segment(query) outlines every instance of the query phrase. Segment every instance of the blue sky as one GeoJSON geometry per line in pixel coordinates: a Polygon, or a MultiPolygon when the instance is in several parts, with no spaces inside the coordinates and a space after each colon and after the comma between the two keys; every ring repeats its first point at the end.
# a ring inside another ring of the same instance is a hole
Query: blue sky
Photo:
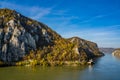
{"type": "Polygon", "coordinates": [[[92,41],[97,43],[99,47],[107,47],[120,48],[120,0],[0,0],[0,8],[8,8],[17,10],[17,11],[26,16],[34,19],[44,23],[64,37],[67,38],[71,37],[76,36],[92,41]]]}

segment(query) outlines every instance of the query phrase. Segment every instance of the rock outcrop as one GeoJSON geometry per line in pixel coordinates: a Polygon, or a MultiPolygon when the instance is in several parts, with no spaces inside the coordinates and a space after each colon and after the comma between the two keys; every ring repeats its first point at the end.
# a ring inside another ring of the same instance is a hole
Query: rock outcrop
{"type": "Polygon", "coordinates": [[[113,55],[117,57],[120,58],[120,49],[116,49],[112,52],[112,56],[113,55]]]}
{"type": "Polygon", "coordinates": [[[95,57],[101,56],[103,55],[99,50],[96,43],[95,43],[81,39],[76,37],[76,38],[65,39],[63,38],[58,34],[54,31],[52,30],[46,25],[40,22],[38,22],[22,15],[19,13],[13,10],[7,9],[0,9],[0,60],[4,62],[16,62],[22,60],[35,58],[36,60],[40,60],[42,59],[51,61],[52,60],[57,61],[61,60],[59,61],[65,60],[63,61],[74,60],[83,60],[87,61],[95,57]],[[32,53],[29,52],[32,51],[32,53]],[[31,54],[33,53],[33,55],[31,54]],[[27,59],[26,57],[27,55],[27,59]],[[31,56],[32,55],[32,58],[31,56]]]}
{"type": "Polygon", "coordinates": [[[1,60],[6,62],[17,61],[21,59],[27,52],[28,54],[30,50],[34,50],[38,48],[43,48],[45,46],[52,45],[54,40],[57,38],[61,38],[60,35],[59,35],[53,31],[44,24],[33,20],[24,16],[17,12],[13,10],[5,9],[0,9],[0,58],[1,60]]]}
{"type": "Polygon", "coordinates": [[[95,57],[99,56],[103,56],[104,54],[101,52],[100,52],[96,43],[82,39],[78,37],[71,37],[73,38],[69,38],[68,40],[73,43],[75,44],[75,48],[76,54],[77,52],[80,56],[80,60],[83,60],[81,59],[85,57],[82,56],[86,56],[86,60],[89,60],[95,57]]]}

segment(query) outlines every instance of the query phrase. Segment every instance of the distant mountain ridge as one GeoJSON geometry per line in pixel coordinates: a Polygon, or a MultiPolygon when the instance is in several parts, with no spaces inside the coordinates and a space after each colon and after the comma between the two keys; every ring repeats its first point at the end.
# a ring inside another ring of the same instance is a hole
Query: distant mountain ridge
{"type": "Polygon", "coordinates": [[[95,43],[81,39],[77,37],[75,37],[68,39],[63,38],[56,32],[51,29],[46,25],[42,23],[31,19],[22,15],[14,10],[6,9],[0,9],[0,60],[5,63],[15,63],[16,65],[31,64],[31,62],[34,62],[34,64],[38,64],[42,65],[48,63],[51,65],[55,62],[56,62],[60,61],[64,63],[67,61],[72,61],[87,62],[91,59],[104,55],[99,50],[96,43],[95,43]],[[20,62],[21,61],[23,62],[20,62]],[[18,63],[19,62],[21,63],[18,63]]]}
{"type": "Polygon", "coordinates": [[[116,49],[114,48],[99,48],[100,51],[104,53],[111,53],[116,49]]]}

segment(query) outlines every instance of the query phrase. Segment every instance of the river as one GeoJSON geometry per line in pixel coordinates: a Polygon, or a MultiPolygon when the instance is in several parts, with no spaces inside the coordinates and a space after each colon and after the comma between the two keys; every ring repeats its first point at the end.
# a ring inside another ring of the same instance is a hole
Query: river
{"type": "Polygon", "coordinates": [[[72,66],[70,67],[71,66],[57,67],[39,67],[41,66],[33,67],[1,67],[0,70],[0,80],[120,80],[120,59],[119,59],[115,57],[110,54],[105,54],[105,56],[98,59],[95,65],[91,66],[85,66],[81,67],[79,66],[75,67],[77,66],[72,66]]]}

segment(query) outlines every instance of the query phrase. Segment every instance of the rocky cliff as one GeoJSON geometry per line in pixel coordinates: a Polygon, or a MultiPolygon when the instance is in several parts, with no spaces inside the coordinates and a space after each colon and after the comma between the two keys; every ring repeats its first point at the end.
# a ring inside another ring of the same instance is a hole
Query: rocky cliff
{"type": "Polygon", "coordinates": [[[76,53],[80,54],[80,61],[84,55],[85,56],[86,56],[87,61],[88,60],[98,56],[102,56],[105,55],[101,52],[100,52],[96,43],[82,39],[78,37],[74,37],[67,39],[71,42],[75,44],[75,49],[76,53]]]}
{"type": "Polygon", "coordinates": [[[62,38],[57,33],[53,31],[44,24],[33,20],[24,16],[17,12],[13,10],[5,9],[0,9],[0,50],[1,48],[0,53],[0,59],[3,61],[18,61],[20,59],[27,53],[31,50],[34,50],[38,48],[43,48],[44,46],[53,45],[53,41],[57,38],[62,38]]]}
{"type": "Polygon", "coordinates": [[[54,31],[52,30],[46,25],[40,22],[38,22],[22,15],[19,13],[13,10],[7,9],[0,9],[0,60],[4,62],[15,62],[27,60],[31,60],[33,59],[38,61],[42,60],[49,61],[63,61],[78,60],[83,59],[88,61],[91,57],[92,58],[103,55],[104,54],[100,53],[98,48],[96,44],[92,42],[88,41],[78,38],[65,39],[63,38],[58,34],[54,31]],[[81,55],[82,53],[82,57],[81,55]],[[86,56],[83,56],[84,55],[86,56]]]}
{"type": "Polygon", "coordinates": [[[112,56],[113,55],[120,58],[120,49],[116,49],[112,52],[112,56]]]}

